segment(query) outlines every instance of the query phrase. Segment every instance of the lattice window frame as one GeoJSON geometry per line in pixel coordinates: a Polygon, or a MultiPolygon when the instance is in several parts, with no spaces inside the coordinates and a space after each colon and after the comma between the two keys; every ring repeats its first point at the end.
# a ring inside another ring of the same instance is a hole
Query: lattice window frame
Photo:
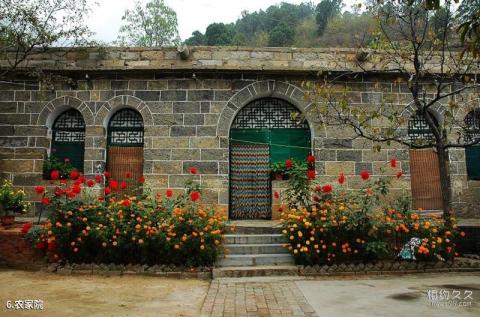
{"type": "MultiPolygon", "coordinates": [[[[425,118],[422,114],[418,113],[413,115],[412,115],[408,121],[408,137],[410,141],[415,142],[423,142],[432,140],[434,137],[433,133],[430,128],[425,118]]],[[[436,121],[435,117],[433,115],[432,118],[436,121]]]]}
{"type": "Polygon", "coordinates": [[[309,129],[308,122],[303,117],[298,109],[286,101],[276,98],[267,97],[254,100],[241,109],[236,116],[232,124],[231,128],[246,129],[264,129],[287,128],[309,129]]]}
{"type": "Polygon", "coordinates": [[[113,115],[109,122],[108,129],[108,145],[115,146],[138,147],[143,146],[144,142],[144,129],[143,120],[140,114],[134,110],[126,108],[118,111],[113,115]]]}
{"type": "Polygon", "coordinates": [[[480,108],[476,108],[468,113],[464,120],[465,126],[465,142],[467,143],[471,143],[479,139],[480,139],[480,108]]]}
{"type": "Polygon", "coordinates": [[[85,139],[85,123],[82,114],[78,110],[74,109],[70,109],[61,113],[55,120],[52,126],[52,138],[53,142],[58,143],[78,143],[83,144],[85,139]]]}

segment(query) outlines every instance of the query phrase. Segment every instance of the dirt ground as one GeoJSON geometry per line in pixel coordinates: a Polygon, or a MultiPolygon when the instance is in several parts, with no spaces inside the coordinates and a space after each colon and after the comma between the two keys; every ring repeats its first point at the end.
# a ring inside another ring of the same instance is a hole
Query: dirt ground
{"type": "Polygon", "coordinates": [[[209,285],[209,281],[190,279],[183,280],[142,276],[117,276],[113,277],[93,276],[65,276],[41,272],[29,272],[5,269],[0,271],[0,299],[1,303],[0,316],[46,316],[50,317],[99,316],[133,316],[137,317],[156,316],[198,316],[209,285]],[[44,310],[15,310],[6,308],[7,301],[23,300],[43,300],[44,310]]]}

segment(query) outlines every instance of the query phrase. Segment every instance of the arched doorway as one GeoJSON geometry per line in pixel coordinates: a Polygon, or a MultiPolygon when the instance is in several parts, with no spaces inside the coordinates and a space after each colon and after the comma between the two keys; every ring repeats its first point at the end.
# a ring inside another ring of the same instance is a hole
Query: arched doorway
{"type": "MultiPolygon", "coordinates": [[[[443,203],[440,179],[440,167],[437,153],[430,147],[425,149],[409,149],[411,182],[412,204],[414,209],[431,210],[443,210],[443,203]]],[[[433,134],[424,116],[420,114],[415,114],[408,120],[408,135],[411,142],[421,144],[429,144],[433,138],[433,134]]],[[[438,125],[436,118],[432,116],[436,124],[438,125]]]]}
{"type": "MultiPolygon", "coordinates": [[[[480,180],[480,143],[476,144],[465,148],[467,172],[468,179],[473,180],[480,180]]],[[[464,120],[466,128],[465,139],[465,143],[473,143],[479,139],[480,139],[480,108],[478,108],[468,113],[464,120]]]]}
{"type": "Polygon", "coordinates": [[[111,118],[108,125],[107,134],[107,145],[108,149],[107,156],[107,169],[111,174],[112,178],[118,181],[124,181],[130,185],[138,185],[138,179],[143,175],[143,156],[144,134],[144,129],[142,117],[137,111],[128,108],[117,111],[111,118]]]}
{"type": "Polygon", "coordinates": [[[307,156],[311,151],[311,135],[309,125],[294,106],[284,100],[276,98],[262,98],[253,101],[240,110],[234,120],[230,129],[230,204],[229,213],[231,219],[271,219],[271,191],[270,168],[271,164],[289,159],[305,160],[307,156]]]}
{"type": "Polygon", "coordinates": [[[83,172],[84,166],[85,129],[85,123],[81,113],[75,109],[70,109],[61,113],[55,120],[52,127],[51,155],[52,155],[62,162],[68,159],[71,165],[79,171],[83,172]]]}

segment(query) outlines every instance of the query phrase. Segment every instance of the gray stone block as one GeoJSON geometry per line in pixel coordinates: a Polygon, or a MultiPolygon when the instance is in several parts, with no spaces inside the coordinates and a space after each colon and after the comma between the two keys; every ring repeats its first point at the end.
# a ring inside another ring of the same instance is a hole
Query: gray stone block
{"type": "Polygon", "coordinates": [[[196,134],[196,127],[194,126],[172,126],[170,131],[170,135],[171,137],[180,136],[195,136],[196,134]]]}

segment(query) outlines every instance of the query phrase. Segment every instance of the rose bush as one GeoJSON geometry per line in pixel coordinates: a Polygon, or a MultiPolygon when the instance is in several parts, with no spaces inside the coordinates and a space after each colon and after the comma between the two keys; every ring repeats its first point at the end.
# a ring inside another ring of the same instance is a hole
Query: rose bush
{"type": "MultiPolygon", "coordinates": [[[[110,174],[98,175],[93,179],[87,179],[80,174],[75,174],[68,180],[55,181],[53,191],[37,187],[36,192],[42,195],[41,200],[49,211],[48,221],[41,230],[32,231],[30,235],[36,248],[44,250],[52,261],[111,263],[171,264],[189,266],[212,265],[216,259],[221,246],[222,237],[225,229],[223,211],[200,205],[201,189],[198,184],[190,180],[186,185],[186,190],[174,196],[172,190],[154,195],[147,189],[127,188],[126,184],[118,182],[110,178],[110,174]],[[105,184],[102,190],[98,183],[105,184]]],[[[139,180],[139,185],[145,181],[143,177],[139,180]]]]}
{"type": "MultiPolygon", "coordinates": [[[[388,198],[390,181],[386,178],[373,179],[368,171],[361,171],[359,177],[364,181],[361,190],[348,190],[344,188],[345,176],[340,174],[337,185],[327,184],[319,184],[305,176],[305,170],[298,172],[297,180],[294,174],[289,181],[286,198],[289,208],[281,213],[284,234],[290,243],[286,245],[294,256],[297,264],[329,264],[343,262],[359,262],[383,259],[395,259],[404,244],[414,237],[420,238],[421,244],[414,249],[417,260],[451,260],[455,255],[455,242],[459,236],[465,233],[459,233],[453,217],[447,223],[443,218],[435,216],[421,216],[416,212],[411,211],[409,200],[404,198],[393,200],[388,198]]],[[[390,168],[396,168],[396,160],[390,160],[390,168]]],[[[401,171],[396,171],[397,177],[402,177],[401,171]]]]}

